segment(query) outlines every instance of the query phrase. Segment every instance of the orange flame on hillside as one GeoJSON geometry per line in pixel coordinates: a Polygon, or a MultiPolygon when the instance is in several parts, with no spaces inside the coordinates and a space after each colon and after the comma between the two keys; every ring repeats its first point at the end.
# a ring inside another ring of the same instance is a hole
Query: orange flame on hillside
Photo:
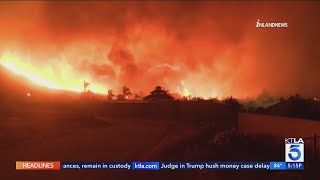
{"type": "MultiPolygon", "coordinates": [[[[1,56],[0,61],[0,65],[13,72],[17,74],[21,75],[35,83],[42,86],[52,89],[62,90],[66,90],[76,92],[82,92],[83,88],[82,84],[84,79],[88,79],[92,81],[91,77],[85,75],[81,76],[75,74],[67,68],[64,70],[60,69],[61,71],[60,76],[57,76],[53,71],[51,67],[49,66],[42,68],[37,67],[33,64],[28,61],[24,61],[18,56],[16,54],[6,53],[1,56]]],[[[96,83],[90,83],[90,91],[100,94],[104,94],[107,88],[96,83]]],[[[67,67],[67,64],[63,65],[67,67]]]]}
{"type": "Polygon", "coordinates": [[[181,80],[181,83],[183,87],[183,96],[187,97],[188,96],[190,95],[189,90],[186,88],[183,80],[181,80]]]}

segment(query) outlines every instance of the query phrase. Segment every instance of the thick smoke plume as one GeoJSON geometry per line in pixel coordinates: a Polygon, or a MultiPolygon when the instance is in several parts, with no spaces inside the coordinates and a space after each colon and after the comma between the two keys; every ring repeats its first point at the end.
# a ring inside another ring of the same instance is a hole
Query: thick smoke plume
{"type": "Polygon", "coordinates": [[[319,96],[320,88],[319,69],[320,65],[319,36],[320,3],[314,2],[210,2],[182,1],[174,2],[122,1],[118,2],[106,1],[88,2],[84,1],[76,2],[72,1],[58,2],[50,1],[46,2],[0,2],[0,53],[13,52],[17,53],[23,57],[30,57],[23,60],[40,69],[47,68],[62,79],[73,78],[81,83],[85,78],[100,84],[107,89],[113,89],[117,92],[124,84],[134,91],[148,93],[158,84],[175,93],[183,80],[192,95],[206,97],[225,96],[232,95],[238,97],[255,96],[265,89],[271,94],[286,96],[290,94],[300,93],[305,96],[319,96]],[[258,19],[262,22],[288,22],[288,28],[255,28],[258,19]],[[177,69],[161,67],[149,71],[151,68],[162,64],[167,64],[177,69]]]}

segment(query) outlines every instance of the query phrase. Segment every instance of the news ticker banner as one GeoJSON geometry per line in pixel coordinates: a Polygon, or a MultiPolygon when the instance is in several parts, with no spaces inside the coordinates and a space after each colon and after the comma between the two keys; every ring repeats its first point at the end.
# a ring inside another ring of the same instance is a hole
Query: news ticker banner
{"type": "Polygon", "coordinates": [[[16,161],[16,170],[304,170],[304,162],[294,162],[296,163],[288,162],[71,162],[49,161],[16,161]]]}

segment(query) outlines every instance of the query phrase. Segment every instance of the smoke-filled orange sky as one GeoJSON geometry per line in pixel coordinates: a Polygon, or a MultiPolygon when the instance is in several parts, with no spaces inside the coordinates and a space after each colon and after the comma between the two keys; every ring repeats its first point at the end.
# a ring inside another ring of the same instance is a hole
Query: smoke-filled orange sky
{"type": "Polygon", "coordinates": [[[184,88],[188,89],[191,95],[196,96],[211,97],[232,95],[238,97],[255,96],[265,90],[274,95],[286,96],[297,93],[307,96],[320,96],[320,54],[319,47],[320,37],[319,33],[320,3],[315,1],[307,2],[270,1],[266,2],[259,2],[247,1],[242,2],[196,1],[166,1],[162,2],[154,1],[122,1],[118,2],[108,1],[87,2],[61,1],[17,2],[0,2],[0,62],[5,63],[11,62],[24,69],[25,72],[39,77],[52,84],[71,89],[75,86],[81,88],[84,80],[89,81],[102,91],[113,89],[117,94],[123,85],[127,85],[134,92],[147,94],[157,85],[163,86],[173,93],[184,88]],[[258,19],[262,22],[288,22],[288,28],[255,28],[258,19]]]}

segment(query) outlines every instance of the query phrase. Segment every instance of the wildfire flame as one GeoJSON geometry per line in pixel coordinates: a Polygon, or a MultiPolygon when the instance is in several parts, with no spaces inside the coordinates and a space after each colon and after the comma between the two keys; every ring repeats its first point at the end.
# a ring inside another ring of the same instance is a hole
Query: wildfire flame
{"type": "MultiPolygon", "coordinates": [[[[76,92],[83,92],[83,85],[82,77],[78,77],[78,79],[73,79],[74,75],[72,72],[66,71],[63,72],[63,78],[60,78],[54,74],[52,70],[49,66],[45,68],[38,68],[33,65],[27,61],[22,61],[22,58],[14,54],[6,53],[1,56],[0,61],[0,65],[11,71],[15,73],[23,76],[35,83],[42,86],[52,89],[62,90],[66,90],[76,92]]],[[[104,94],[107,88],[98,84],[94,83],[90,83],[90,91],[95,93],[104,94]]],[[[83,79],[88,79],[88,77],[83,77],[83,79]]]]}
{"type": "Polygon", "coordinates": [[[186,88],[183,80],[181,80],[181,83],[183,87],[183,96],[187,96],[186,97],[190,95],[189,90],[186,88]]]}
{"type": "Polygon", "coordinates": [[[180,96],[181,96],[181,92],[179,86],[177,86],[177,91],[180,96]]]}

